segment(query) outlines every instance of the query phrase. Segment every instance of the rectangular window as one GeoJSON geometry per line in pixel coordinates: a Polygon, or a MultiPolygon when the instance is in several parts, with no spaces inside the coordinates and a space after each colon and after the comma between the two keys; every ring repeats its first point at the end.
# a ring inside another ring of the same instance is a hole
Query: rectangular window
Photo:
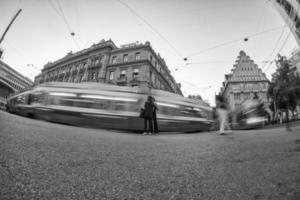
{"type": "Polygon", "coordinates": [[[289,2],[285,2],[285,10],[288,16],[289,15],[290,15],[292,10],[292,6],[291,5],[289,2]]]}
{"type": "Polygon", "coordinates": [[[109,76],[109,80],[113,80],[114,78],[114,71],[110,71],[109,76]]]}
{"type": "Polygon", "coordinates": [[[126,76],[126,70],[121,70],[120,78],[125,78],[126,76]]]}
{"type": "Polygon", "coordinates": [[[155,84],[156,83],[155,79],[156,81],[156,77],[154,72],[152,75],[152,83],[155,84]]]}
{"type": "Polygon", "coordinates": [[[123,62],[127,62],[128,60],[128,54],[125,54],[123,57],[123,62]]]}
{"type": "Polygon", "coordinates": [[[240,100],[240,93],[234,93],[234,99],[236,100],[240,100]]]}
{"type": "Polygon", "coordinates": [[[133,70],[133,78],[135,78],[139,76],[139,68],[138,70],[137,68],[133,70]]]}
{"type": "Polygon", "coordinates": [[[112,64],[115,64],[116,62],[116,56],[113,56],[112,59],[112,64]]]}
{"type": "Polygon", "coordinates": [[[140,52],[136,52],[138,53],[135,53],[135,60],[140,60],[140,52]]]}
{"type": "Polygon", "coordinates": [[[150,56],[150,62],[152,63],[153,58],[154,57],[150,56]]]}
{"type": "Polygon", "coordinates": [[[97,73],[93,72],[91,78],[92,76],[92,80],[96,80],[96,74],[97,73]]]}
{"type": "Polygon", "coordinates": [[[244,93],[244,99],[249,99],[250,97],[250,93],[246,92],[248,93],[244,93]]]}
{"type": "Polygon", "coordinates": [[[99,60],[100,59],[96,58],[95,63],[95,65],[98,65],[99,64],[99,60]]]}

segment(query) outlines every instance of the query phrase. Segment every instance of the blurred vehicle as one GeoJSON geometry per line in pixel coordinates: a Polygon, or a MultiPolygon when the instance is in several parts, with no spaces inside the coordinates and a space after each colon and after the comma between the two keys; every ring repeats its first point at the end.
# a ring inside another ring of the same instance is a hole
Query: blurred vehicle
{"type": "Polygon", "coordinates": [[[263,103],[257,100],[256,100],[250,99],[252,100],[247,100],[243,103],[242,104],[240,108],[236,110],[231,114],[232,120],[232,128],[235,129],[247,129],[258,128],[264,126],[268,121],[269,114],[268,113],[265,109],[263,103]]]}
{"type": "Polygon", "coordinates": [[[6,99],[2,97],[0,97],[0,110],[6,110],[6,99]]]}
{"type": "MultiPolygon", "coordinates": [[[[79,84],[73,83],[57,83],[53,82],[39,85],[31,90],[8,97],[8,111],[14,113],[21,115],[59,123],[82,126],[88,126],[112,129],[139,131],[143,131],[143,119],[139,118],[140,109],[143,107],[149,93],[147,89],[119,86],[97,83],[83,83],[79,84]]],[[[198,100],[188,99],[176,94],[164,91],[151,89],[151,95],[155,97],[158,108],[157,116],[159,131],[176,131],[185,132],[204,131],[209,130],[212,123],[213,110],[205,103],[198,100]]]]}

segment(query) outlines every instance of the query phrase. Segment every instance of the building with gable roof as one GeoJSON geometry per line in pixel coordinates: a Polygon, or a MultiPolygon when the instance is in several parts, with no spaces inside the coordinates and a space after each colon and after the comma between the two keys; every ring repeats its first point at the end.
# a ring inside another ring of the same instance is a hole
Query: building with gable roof
{"type": "Polygon", "coordinates": [[[226,101],[228,104],[230,109],[233,110],[239,108],[242,103],[246,100],[253,97],[255,93],[256,93],[261,101],[265,103],[268,103],[267,93],[269,85],[269,81],[266,76],[258,66],[250,58],[244,51],[240,51],[235,64],[233,66],[231,73],[225,75],[225,80],[221,89],[220,94],[226,101]]]}

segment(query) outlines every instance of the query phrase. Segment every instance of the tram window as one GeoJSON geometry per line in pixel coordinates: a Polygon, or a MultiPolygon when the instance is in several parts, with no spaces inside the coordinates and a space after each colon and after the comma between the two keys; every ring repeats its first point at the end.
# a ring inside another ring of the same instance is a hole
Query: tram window
{"type": "Polygon", "coordinates": [[[115,109],[116,111],[120,111],[127,110],[126,108],[129,106],[124,102],[117,102],[115,105],[115,109]]]}
{"type": "Polygon", "coordinates": [[[33,93],[32,102],[33,103],[43,103],[45,100],[45,95],[42,93],[35,93],[34,95],[33,93]]]}
{"type": "Polygon", "coordinates": [[[20,104],[24,104],[25,102],[25,96],[23,95],[21,95],[17,97],[16,102],[16,103],[20,104]]]}
{"type": "Polygon", "coordinates": [[[167,115],[179,115],[179,110],[178,108],[174,108],[165,106],[159,106],[158,109],[158,113],[164,114],[167,115]]]}

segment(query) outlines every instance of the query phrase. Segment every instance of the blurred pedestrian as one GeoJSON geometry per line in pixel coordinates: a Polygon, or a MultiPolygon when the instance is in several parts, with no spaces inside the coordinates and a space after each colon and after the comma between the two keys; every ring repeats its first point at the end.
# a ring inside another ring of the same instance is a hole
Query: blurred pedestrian
{"type": "Polygon", "coordinates": [[[145,135],[149,134],[149,135],[153,134],[153,120],[154,104],[151,96],[148,96],[147,100],[144,105],[144,131],[143,135],[145,135]]]}
{"type": "Polygon", "coordinates": [[[219,133],[220,135],[224,135],[225,133],[225,129],[230,130],[231,130],[228,123],[228,114],[227,105],[223,97],[221,96],[217,96],[217,110],[219,122],[220,130],[219,128],[219,133]]]}
{"type": "Polygon", "coordinates": [[[156,98],[152,97],[152,101],[154,105],[153,115],[153,119],[154,131],[155,134],[158,134],[159,131],[158,130],[157,116],[156,112],[158,109],[156,102],[155,104],[155,99],[156,98]]]}
{"type": "Polygon", "coordinates": [[[288,103],[287,101],[287,106],[285,112],[285,117],[286,115],[285,119],[286,117],[285,123],[286,121],[285,126],[286,124],[285,128],[286,126],[286,131],[292,131],[291,127],[290,126],[290,122],[289,124],[290,118],[289,120],[290,116],[290,115],[288,103]]]}

